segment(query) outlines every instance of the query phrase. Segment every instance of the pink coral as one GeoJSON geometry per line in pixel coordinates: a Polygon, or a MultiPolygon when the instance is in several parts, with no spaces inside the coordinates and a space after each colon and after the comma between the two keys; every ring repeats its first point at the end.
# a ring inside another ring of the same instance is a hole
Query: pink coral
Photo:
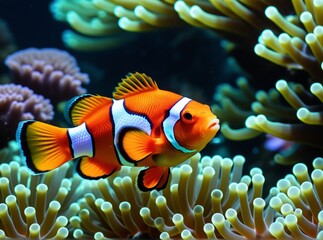
{"type": "Polygon", "coordinates": [[[10,55],[6,58],[5,63],[8,67],[15,83],[30,87],[32,89],[37,93],[42,95],[50,99],[52,103],[57,103],[61,101],[67,100],[74,96],[85,93],[86,91],[82,86],[82,84],[89,84],[89,78],[87,74],[81,73],[76,61],[75,58],[65,51],[51,48],[38,49],[34,48],[29,48],[24,50],[18,51],[10,55]]]}
{"type": "Polygon", "coordinates": [[[42,121],[48,121],[53,119],[54,114],[53,107],[48,99],[46,99],[42,96],[36,94],[31,90],[27,87],[23,87],[19,85],[11,84],[0,85],[0,130],[1,128],[0,137],[0,146],[4,146],[8,140],[15,138],[15,131],[19,122],[20,121],[25,120],[34,119],[42,121]]]}

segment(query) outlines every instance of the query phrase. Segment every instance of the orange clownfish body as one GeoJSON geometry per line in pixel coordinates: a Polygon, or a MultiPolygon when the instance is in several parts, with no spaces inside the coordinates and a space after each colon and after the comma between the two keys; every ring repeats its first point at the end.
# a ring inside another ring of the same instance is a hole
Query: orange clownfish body
{"type": "Polygon", "coordinates": [[[207,143],[213,138],[219,129],[219,121],[211,111],[209,106],[201,104],[188,98],[168,91],[160,90],[155,82],[149,77],[144,74],[135,73],[127,76],[116,88],[112,98],[86,94],[75,97],[68,102],[66,107],[65,116],[75,127],[69,128],[61,128],[37,121],[24,121],[19,124],[17,131],[17,141],[21,144],[22,155],[25,159],[28,167],[36,173],[50,171],[75,158],[79,158],[76,170],[83,178],[94,179],[106,177],[119,170],[122,165],[148,167],[141,171],[137,179],[139,188],[143,191],[148,191],[154,189],[160,190],[166,186],[169,175],[169,168],[184,161],[204,148],[207,143]]]}

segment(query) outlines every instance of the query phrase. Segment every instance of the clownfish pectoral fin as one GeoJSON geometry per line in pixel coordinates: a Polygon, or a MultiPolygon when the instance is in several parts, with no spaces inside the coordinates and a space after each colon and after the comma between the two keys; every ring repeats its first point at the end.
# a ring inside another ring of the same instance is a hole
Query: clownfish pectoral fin
{"type": "Polygon", "coordinates": [[[168,182],[169,175],[170,173],[170,169],[165,167],[161,167],[155,166],[157,167],[151,167],[147,169],[141,170],[138,176],[137,182],[138,186],[141,191],[150,191],[155,189],[157,190],[161,190],[165,188],[168,182]]]}
{"type": "Polygon", "coordinates": [[[124,154],[126,158],[133,162],[137,162],[147,157],[153,153],[155,154],[158,148],[158,139],[155,139],[150,136],[146,133],[140,130],[134,129],[132,130],[125,130],[121,136],[121,149],[124,154]]]}
{"type": "Polygon", "coordinates": [[[104,178],[109,176],[115,172],[119,170],[120,170],[121,166],[112,165],[102,164],[102,161],[99,160],[94,157],[95,158],[83,157],[78,161],[76,168],[77,173],[82,177],[88,179],[95,179],[104,178]]]}
{"type": "Polygon", "coordinates": [[[103,107],[106,107],[112,104],[112,100],[111,98],[103,97],[103,96],[87,94],[82,94],[84,95],[77,96],[68,101],[65,107],[64,115],[67,121],[72,124],[72,125],[77,126],[85,122],[85,120],[99,109],[103,107]]]}
{"type": "Polygon", "coordinates": [[[67,162],[73,158],[70,148],[70,145],[66,128],[60,128],[46,123],[29,120],[27,121],[23,121],[19,123],[16,133],[16,141],[20,144],[21,148],[21,154],[23,159],[25,159],[27,165],[33,172],[38,173],[49,171],[54,169],[62,165],[67,162]]]}
{"type": "Polygon", "coordinates": [[[136,72],[137,73],[130,73],[124,78],[122,80],[115,89],[113,93],[113,98],[119,100],[117,99],[122,99],[129,96],[144,92],[158,90],[158,88],[157,83],[144,73],[140,73],[136,72]]]}

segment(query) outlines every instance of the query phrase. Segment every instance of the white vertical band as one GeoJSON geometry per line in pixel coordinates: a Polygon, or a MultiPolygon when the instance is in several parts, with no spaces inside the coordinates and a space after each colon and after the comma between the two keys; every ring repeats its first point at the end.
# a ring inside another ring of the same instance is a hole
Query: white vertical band
{"type": "Polygon", "coordinates": [[[187,153],[191,153],[195,151],[196,150],[191,150],[184,147],[179,144],[175,138],[174,127],[176,123],[180,118],[180,114],[181,112],[184,108],[191,100],[191,99],[184,97],[178,101],[170,110],[169,112],[169,116],[163,121],[163,127],[165,135],[168,140],[172,145],[174,148],[182,152],[187,153]]]}
{"type": "Polygon", "coordinates": [[[71,140],[71,146],[73,150],[73,157],[75,158],[84,156],[93,157],[93,147],[92,138],[86,127],[85,123],[73,128],[69,128],[68,130],[68,134],[71,140]]]}
{"type": "Polygon", "coordinates": [[[124,99],[117,100],[113,99],[112,110],[112,116],[114,127],[114,144],[120,161],[122,165],[129,166],[133,166],[133,163],[131,163],[124,158],[120,152],[119,146],[118,146],[120,134],[125,127],[138,129],[139,130],[143,131],[149,135],[151,134],[151,125],[147,119],[143,116],[142,116],[132,113],[127,112],[127,111],[124,106],[124,99]]]}

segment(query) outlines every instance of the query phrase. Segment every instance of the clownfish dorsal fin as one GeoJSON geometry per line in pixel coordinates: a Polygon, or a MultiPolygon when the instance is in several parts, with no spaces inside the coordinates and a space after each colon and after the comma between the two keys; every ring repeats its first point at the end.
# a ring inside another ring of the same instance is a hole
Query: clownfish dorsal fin
{"type": "Polygon", "coordinates": [[[64,115],[67,121],[72,124],[72,125],[77,126],[83,123],[85,120],[99,109],[103,107],[106,107],[112,104],[112,99],[110,98],[105,97],[97,95],[86,94],[82,94],[84,95],[77,96],[68,101],[65,107],[64,115]]]}
{"type": "Polygon", "coordinates": [[[144,92],[158,90],[158,88],[157,83],[144,73],[140,73],[136,72],[137,73],[130,73],[124,78],[122,80],[115,89],[113,93],[113,98],[117,100],[144,92]]]}

